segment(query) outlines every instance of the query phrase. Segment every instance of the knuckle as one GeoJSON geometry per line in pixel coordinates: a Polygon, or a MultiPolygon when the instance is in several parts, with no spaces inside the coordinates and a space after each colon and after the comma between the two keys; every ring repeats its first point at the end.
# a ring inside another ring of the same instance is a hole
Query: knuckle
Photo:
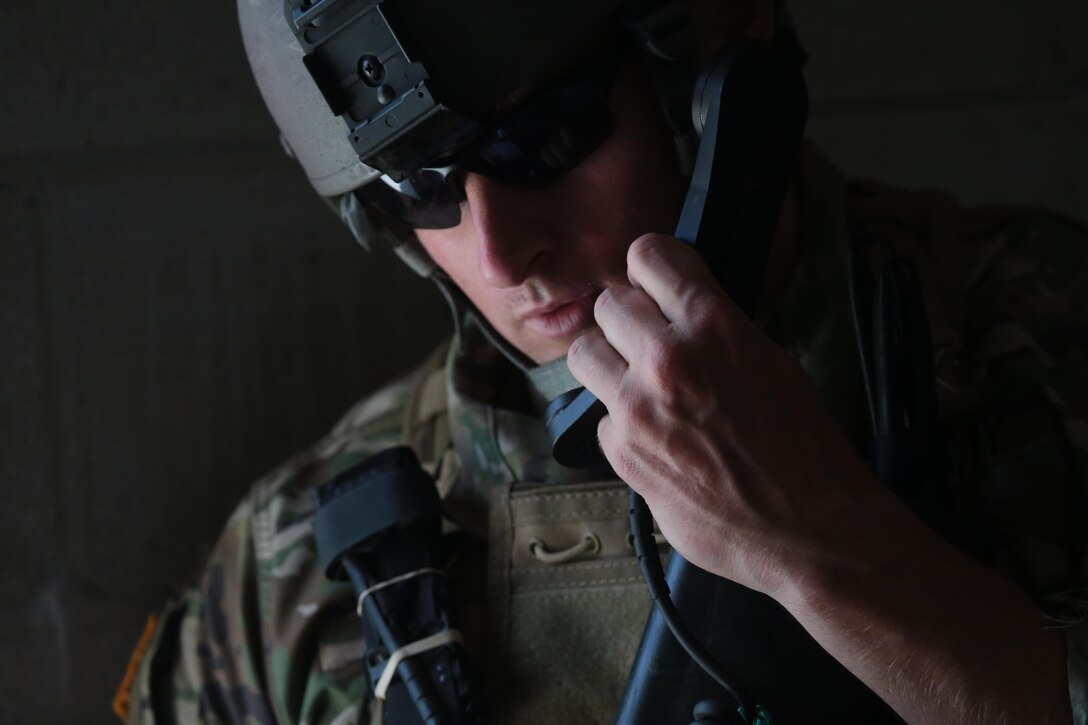
{"type": "Polygon", "coordinates": [[[674,384],[684,367],[683,352],[678,346],[670,341],[661,339],[655,339],[646,345],[646,367],[652,383],[662,392],[667,392],[673,388],[674,384]]]}
{"type": "Polygon", "coordinates": [[[652,411],[638,395],[627,392],[629,394],[622,394],[613,401],[610,411],[614,410],[617,423],[616,437],[629,444],[638,439],[641,434],[649,428],[652,421],[652,411]]]}
{"type": "Polygon", "coordinates": [[[747,327],[746,320],[719,289],[694,292],[685,300],[686,320],[693,328],[721,340],[733,340],[744,334],[747,327]]]}
{"type": "Polygon", "coordinates": [[[591,372],[599,363],[602,353],[602,343],[604,339],[600,334],[590,332],[579,337],[568,347],[567,356],[567,365],[572,371],[576,370],[581,373],[591,372]]]}
{"type": "Polygon", "coordinates": [[[627,481],[635,479],[634,475],[636,468],[634,458],[626,449],[618,448],[610,452],[609,460],[617,476],[622,480],[627,481]]]}
{"type": "Polygon", "coordinates": [[[628,249],[628,265],[652,266],[662,255],[662,249],[668,237],[661,234],[645,234],[634,241],[628,249]]]}
{"type": "Polygon", "coordinates": [[[618,426],[617,434],[622,437],[626,437],[630,432],[641,430],[649,421],[649,410],[639,390],[633,386],[623,388],[616,402],[617,410],[616,410],[618,426]]]}
{"type": "Polygon", "coordinates": [[[599,320],[601,313],[609,309],[617,303],[617,290],[613,287],[607,287],[599,294],[594,306],[594,315],[599,320]]]}
{"type": "Polygon", "coordinates": [[[706,296],[698,290],[688,287],[678,292],[677,296],[683,315],[683,319],[686,324],[693,327],[701,327],[706,323],[708,314],[706,296]]]}
{"type": "Polygon", "coordinates": [[[582,335],[574,340],[569,347],[567,352],[568,364],[580,359],[587,351],[589,343],[588,335],[582,335]]]}

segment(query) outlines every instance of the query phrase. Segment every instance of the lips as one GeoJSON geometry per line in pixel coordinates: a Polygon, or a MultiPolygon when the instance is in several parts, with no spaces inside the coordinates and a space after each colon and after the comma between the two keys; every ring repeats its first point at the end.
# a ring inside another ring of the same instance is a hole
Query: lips
{"type": "Polygon", "coordinates": [[[548,305],[531,312],[524,317],[525,324],[534,331],[550,339],[565,340],[582,331],[594,324],[593,309],[596,298],[601,291],[598,290],[564,301],[548,305]]]}

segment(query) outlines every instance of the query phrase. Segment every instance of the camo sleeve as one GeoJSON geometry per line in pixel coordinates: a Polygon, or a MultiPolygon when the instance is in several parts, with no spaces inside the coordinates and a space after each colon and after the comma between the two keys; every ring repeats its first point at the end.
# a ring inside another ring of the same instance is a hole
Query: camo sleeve
{"type": "Polygon", "coordinates": [[[963,477],[988,519],[996,525],[996,567],[1021,582],[1041,603],[1048,627],[1060,628],[1066,638],[1070,695],[1076,723],[1088,723],[1088,454],[1088,227],[1055,215],[991,211],[973,216],[965,232],[965,270],[969,292],[965,302],[965,356],[953,366],[938,367],[938,381],[961,407],[958,447],[963,477]]]}
{"type": "Polygon", "coordinates": [[[326,581],[318,561],[310,525],[313,509],[306,492],[381,450],[399,443],[405,406],[415,384],[413,376],[386,388],[354,408],[325,439],[256,483],[248,497],[233,512],[209,560],[199,585],[169,605],[159,618],[149,650],[141,660],[132,683],[127,723],[295,723],[341,725],[356,722],[366,705],[366,688],[361,659],[365,649],[350,587],[326,581]]]}

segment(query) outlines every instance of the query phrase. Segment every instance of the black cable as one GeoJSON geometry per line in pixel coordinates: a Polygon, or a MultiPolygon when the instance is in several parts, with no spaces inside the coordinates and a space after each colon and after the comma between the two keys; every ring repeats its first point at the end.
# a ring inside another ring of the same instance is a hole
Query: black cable
{"type": "Polygon", "coordinates": [[[759,708],[749,708],[750,698],[743,688],[738,676],[720,664],[714,657],[696,638],[682,620],[671,598],[660,556],[653,538],[652,517],[647,505],[640,495],[632,490],[629,496],[629,510],[634,550],[651,597],[676,640],[698,666],[733,698],[742,717],[749,723],[749,713],[760,713],[759,708]]]}

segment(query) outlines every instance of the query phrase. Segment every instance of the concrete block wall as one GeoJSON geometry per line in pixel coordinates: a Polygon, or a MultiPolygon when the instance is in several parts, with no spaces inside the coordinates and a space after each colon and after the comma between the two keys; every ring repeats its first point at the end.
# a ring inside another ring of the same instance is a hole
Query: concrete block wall
{"type": "MultiPolygon", "coordinates": [[[[255,477],[321,433],[356,398],[424,354],[448,327],[437,295],[390,259],[360,252],[282,154],[248,74],[235,28],[234,3],[93,4],[52,2],[13,5],[0,29],[0,410],[0,549],[6,560],[0,598],[0,723],[111,722],[108,704],[145,617],[194,574],[231,508],[255,477]]],[[[792,0],[797,23],[813,58],[808,71],[814,100],[811,134],[846,171],[915,186],[947,187],[971,202],[1018,201],[1088,217],[1088,8],[1082,0],[982,0],[847,3],[840,0],[792,0]]]]}
{"type": "Polygon", "coordinates": [[[939,187],[952,191],[967,203],[1018,203],[1044,207],[1083,217],[1088,215],[1088,15],[1088,5],[1081,0],[976,0],[901,2],[878,0],[862,3],[839,0],[792,0],[790,6],[812,59],[807,72],[814,101],[809,133],[848,174],[878,178],[910,187],[939,187]]]}

